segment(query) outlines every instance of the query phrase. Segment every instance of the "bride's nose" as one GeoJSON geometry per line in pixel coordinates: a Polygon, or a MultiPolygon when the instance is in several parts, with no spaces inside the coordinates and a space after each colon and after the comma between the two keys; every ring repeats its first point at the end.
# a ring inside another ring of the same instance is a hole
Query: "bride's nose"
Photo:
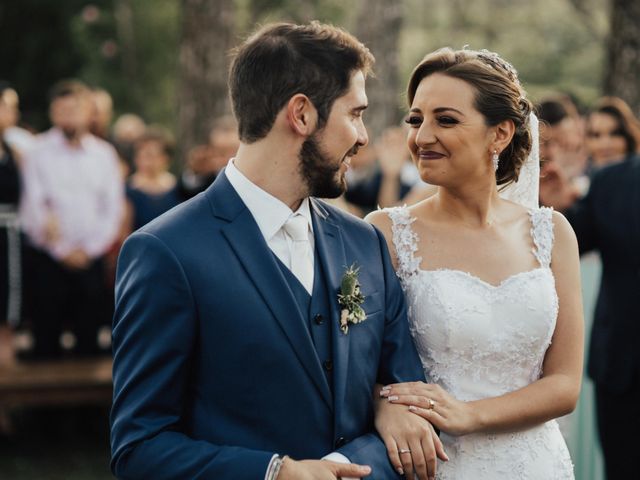
{"type": "Polygon", "coordinates": [[[431,124],[427,121],[423,121],[416,133],[415,138],[415,142],[416,146],[421,147],[428,145],[432,145],[437,142],[437,139],[431,124]]]}

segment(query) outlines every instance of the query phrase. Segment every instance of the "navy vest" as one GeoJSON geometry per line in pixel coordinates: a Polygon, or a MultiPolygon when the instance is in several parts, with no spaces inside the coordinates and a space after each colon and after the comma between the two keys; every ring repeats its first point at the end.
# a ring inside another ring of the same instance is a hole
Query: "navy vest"
{"type": "Polygon", "coordinates": [[[329,387],[333,392],[333,359],[332,350],[330,301],[337,301],[337,297],[332,299],[330,293],[327,289],[324,272],[316,249],[314,263],[314,274],[313,295],[310,295],[291,271],[274,255],[281,270],[297,302],[313,341],[318,359],[323,368],[329,387]]]}

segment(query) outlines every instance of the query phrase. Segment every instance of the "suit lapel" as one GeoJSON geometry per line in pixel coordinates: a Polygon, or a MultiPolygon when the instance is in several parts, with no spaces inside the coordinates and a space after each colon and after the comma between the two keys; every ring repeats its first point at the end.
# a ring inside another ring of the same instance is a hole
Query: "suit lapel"
{"type": "Polygon", "coordinates": [[[229,223],[222,227],[222,232],[249,277],[276,320],[304,368],[313,381],[328,406],[332,409],[331,393],[323,373],[322,367],[317,357],[313,343],[297,303],[272,253],[264,239],[253,217],[229,182],[225,175],[221,174],[214,184],[207,192],[214,216],[226,219],[229,223]]]}
{"type": "Polygon", "coordinates": [[[336,409],[336,426],[338,422],[339,407],[343,404],[347,382],[347,375],[349,364],[349,334],[345,335],[339,328],[340,308],[337,297],[344,272],[347,266],[344,245],[340,228],[331,219],[328,212],[317,200],[312,198],[314,235],[319,258],[325,273],[325,280],[330,301],[333,358],[334,362],[334,398],[336,409]]]}

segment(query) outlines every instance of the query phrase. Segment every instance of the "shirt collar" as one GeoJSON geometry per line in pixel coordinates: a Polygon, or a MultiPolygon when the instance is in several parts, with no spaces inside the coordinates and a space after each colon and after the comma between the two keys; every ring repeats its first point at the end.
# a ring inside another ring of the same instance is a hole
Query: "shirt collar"
{"type": "Polygon", "coordinates": [[[263,236],[267,242],[278,232],[289,218],[298,213],[307,219],[311,232],[313,232],[309,198],[305,198],[296,212],[294,212],[283,202],[262,189],[252,182],[236,168],[232,158],[228,163],[225,169],[225,174],[229,181],[249,210],[256,222],[263,236]]]}
{"type": "Polygon", "coordinates": [[[79,143],[77,147],[72,147],[69,143],[61,129],[54,126],[49,132],[51,137],[54,141],[63,146],[67,148],[78,148],[84,150],[89,150],[93,145],[92,139],[93,141],[92,135],[88,133],[84,133],[80,138],[79,143]]]}

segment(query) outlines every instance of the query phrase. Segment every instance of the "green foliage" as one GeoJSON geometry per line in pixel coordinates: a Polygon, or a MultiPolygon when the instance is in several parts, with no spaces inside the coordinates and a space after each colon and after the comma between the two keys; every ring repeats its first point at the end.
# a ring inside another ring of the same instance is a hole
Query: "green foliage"
{"type": "Polygon", "coordinates": [[[3,60],[0,69],[0,77],[13,83],[21,96],[23,115],[27,123],[40,130],[47,127],[47,92],[54,83],[63,78],[78,78],[93,86],[103,87],[113,95],[116,113],[131,111],[141,114],[146,120],[174,127],[175,111],[175,88],[180,19],[180,4],[178,0],[20,0],[0,4],[0,56],[3,60]],[[118,19],[118,5],[131,5],[130,38],[127,34],[127,22],[118,19]]]}
{"type": "MultiPolygon", "coordinates": [[[[113,94],[116,113],[131,111],[141,114],[147,121],[175,129],[177,65],[179,49],[181,1],[176,0],[22,0],[0,3],[0,77],[13,82],[21,95],[27,120],[39,129],[46,126],[46,93],[54,82],[62,78],[79,77],[92,85],[104,87],[113,94]],[[122,13],[122,5],[131,7],[131,21],[127,22],[122,13]],[[98,17],[86,14],[89,6],[96,6],[98,17]]],[[[442,46],[481,48],[495,50],[513,63],[530,95],[535,98],[549,91],[560,90],[570,91],[585,103],[599,96],[604,60],[604,43],[608,26],[607,0],[396,0],[404,2],[406,15],[400,49],[401,78],[406,81],[413,67],[426,53],[442,46]],[[573,4],[584,5],[579,11],[573,4]]],[[[239,40],[258,23],[273,21],[306,21],[314,18],[356,31],[357,6],[366,0],[347,2],[340,0],[237,0],[236,26],[239,40]]]]}
{"type": "MultiPolygon", "coordinates": [[[[10,81],[20,94],[24,120],[29,124],[39,129],[47,127],[47,95],[51,86],[60,79],[78,76],[80,71],[86,60],[80,44],[76,41],[70,28],[70,19],[80,12],[86,1],[78,0],[23,0],[0,2],[0,78],[10,81]]],[[[109,0],[93,2],[100,6],[111,4],[109,0]]]]}
{"type": "Polygon", "coordinates": [[[402,78],[408,78],[412,69],[426,53],[444,46],[460,48],[466,45],[474,49],[486,48],[497,52],[515,66],[525,87],[534,99],[549,92],[561,90],[576,94],[583,102],[589,103],[600,95],[604,52],[604,40],[607,28],[606,0],[583,0],[589,11],[589,17],[580,14],[568,0],[539,0],[531,1],[477,0],[473,1],[453,0],[405,0],[408,13],[401,41],[401,52],[402,78]]]}
{"type": "Polygon", "coordinates": [[[172,129],[175,127],[175,100],[177,57],[179,45],[180,7],[178,0],[138,0],[126,2],[115,0],[111,9],[102,11],[97,22],[88,23],[79,16],[75,17],[72,24],[77,43],[83,46],[86,61],[79,75],[90,84],[103,87],[113,95],[116,113],[133,112],[138,113],[149,122],[161,124],[172,129]],[[117,8],[117,3],[128,3],[131,7],[130,22],[117,8]]]}
{"type": "Polygon", "coordinates": [[[244,21],[242,30],[253,30],[255,23],[265,23],[275,21],[305,22],[315,19],[329,23],[342,24],[347,14],[348,7],[353,6],[353,2],[346,2],[338,0],[236,0],[241,16],[244,21]]]}

